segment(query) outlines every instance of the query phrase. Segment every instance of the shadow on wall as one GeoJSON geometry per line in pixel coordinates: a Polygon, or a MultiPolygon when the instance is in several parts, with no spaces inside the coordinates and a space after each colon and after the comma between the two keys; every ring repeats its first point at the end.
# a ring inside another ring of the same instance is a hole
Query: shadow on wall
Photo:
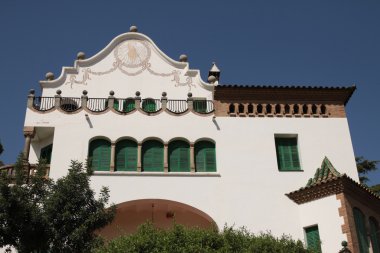
{"type": "Polygon", "coordinates": [[[210,228],[216,226],[214,220],[207,214],[191,206],[181,203],[169,200],[155,199],[144,199],[142,200],[136,200],[122,203],[117,205],[117,211],[113,222],[98,232],[101,236],[107,239],[112,239],[123,234],[130,234],[137,231],[138,226],[150,220],[156,227],[164,229],[171,228],[174,222],[188,227],[210,228]]]}

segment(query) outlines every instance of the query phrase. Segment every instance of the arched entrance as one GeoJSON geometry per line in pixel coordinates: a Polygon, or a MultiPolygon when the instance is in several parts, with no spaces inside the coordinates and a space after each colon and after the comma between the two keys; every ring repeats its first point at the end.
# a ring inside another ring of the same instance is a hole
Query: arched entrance
{"type": "Polygon", "coordinates": [[[143,199],[141,200],[137,200],[125,202],[117,205],[116,215],[112,223],[99,231],[99,234],[106,239],[111,239],[118,236],[135,232],[139,225],[148,221],[152,222],[156,227],[164,229],[169,228],[175,223],[190,227],[210,228],[216,224],[210,216],[203,212],[191,206],[179,202],[160,199],[143,199]]]}

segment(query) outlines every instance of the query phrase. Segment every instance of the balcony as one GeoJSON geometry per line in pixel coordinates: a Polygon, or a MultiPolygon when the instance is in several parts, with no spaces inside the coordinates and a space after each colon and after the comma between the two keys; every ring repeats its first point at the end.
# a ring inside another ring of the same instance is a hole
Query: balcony
{"type": "MultiPolygon", "coordinates": [[[[0,174],[3,173],[13,178],[16,176],[16,172],[15,165],[13,164],[9,165],[1,166],[0,169],[0,174]]],[[[30,164],[26,163],[24,166],[24,169],[26,173],[26,175],[31,176],[35,174],[37,167],[37,165],[35,164],[30,164]]],[[[48,178],[50,170],[50,165],[48,164],[44,166],[46,166],[46,178],[48,178]]]]}
{"type": "Polygon", "coordinates": [[[147,98],[142,99],[139,92],[136,92],[136,97],[122,98],[114,97],[114,92],[111,90],[109,98],[88,98],[87,91],[83,91],[83,95],[80,97],[62,97],[59,89],[56,96],[52,97],[39,97],[34,95],[34,90],[31,90],[28,96],[28,108],[36,112],[42,113],[46,113],[57,110],[67,114],[76,113],[82,110],[94,114],[100,114],[111,111],[118,114],[128,114],[139,111],[147,115],[156,115],[162,112],[166,112],[173,115],[183,115],[190,112],[201,115],[207,115],[214,112],[214,105],[213,101],[202,98],[193,98],[191,93],[188,94],[188,98],[186,100],[168,99],[165,92],[162,93],[161,99],[147,98]]]}

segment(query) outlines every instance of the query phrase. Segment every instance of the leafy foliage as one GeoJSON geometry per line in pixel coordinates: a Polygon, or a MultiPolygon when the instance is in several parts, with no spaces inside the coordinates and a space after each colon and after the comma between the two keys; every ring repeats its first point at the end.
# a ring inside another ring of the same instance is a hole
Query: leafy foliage
{"type": "Polygon", "coordinates": [[[378,169],[377,166],[377,165],[380,161],[370,160],[365,159],[365,158],[361,156],[355,158],[357,167],[357,170],[359,174],[359,179],[362,184],[366,185],[366,184],[369,180],[366,174],[371,171],[375,171],[378,169]]]}
{"type": "Polygon", "coordinates": [[[89,252],[94,248],[99,246],[99,241],[94,232],[111,222],[115,213],[115,207],[104,209],[110,196],[107,187],[101,190],[100,197],[96,200],[94,191],[90,187],[89,182],[92,171],[78,162],[72,161],[68,174],[55,182],[46,178],[46,167],[44,161],[40,161],[33,176],[28,176],[22,160],[22,154],[15,165],[15,175],[11,177],[3,173],[0,179],[0,247],[10,245],[16,248],[18,252],[89,252]]]}
{"type": "Polygon", "coordinates": [[[96,253],[131,253],[137,252],[142,253],[146,252],[153,253],[164,252],[172,253],[179,252],[237,252],[272,253],[306,253],[311,251],[305,249],[301,241],[296,241],[285,235],[280,238],[276,238],[269,233],[262,233],[258,235],[254,235],[243,228],[237,229],[230,227],[225,227],[223,231],[219,233],[216,228],[212,229],[186,228],[184,226],[175,224],[171,230],[163,230],[155,228],[152,223],[146,223],[139,227],[138,231],[134,234],[122,236],[111,241],[106,245],[98,249],[96,253]]]}
{"type": "MultiPolygon", "coordinates": [[[[0,155],[3,153],[4,149],[0,140],[0,155]]],[[[4,164],[0,159],[0,166],[3,166],[4,164]]]]}
{"type": "Polygon", "coordinates": [[[378,185],[371,186],[370,189],[377,194],[380,195],[380,184],[376,184],[378,185]]]}

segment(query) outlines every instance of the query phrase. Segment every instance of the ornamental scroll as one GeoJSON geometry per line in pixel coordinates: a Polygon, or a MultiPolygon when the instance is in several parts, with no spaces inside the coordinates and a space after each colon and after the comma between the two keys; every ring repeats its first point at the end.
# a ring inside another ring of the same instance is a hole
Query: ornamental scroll
{"type": "Polygon", "coordinates": [[[175,87],[184,86],[188,86],[190,92],[191,87],[195,87],[192,81],[192,77],[188,76],[184,82],[181,82],[180,77],[181,72],[177,70],[167,73],[160,73],[153,70],[150,62],[151,52],[150,44],[146,41],[136,40],[129,40],[121,43],[115,48],[114,53],[114,60],[111,67],[107,70],[103,71],[94,71],[90,68],[86,68],[82,70],[83,74],[82,76],[82,80],[77,80],[77,75],[72,74],[68,76],[69,81],[64,84],[70,84],[71,89],[75,83],[76,84],[87,85],[87,80],[91,80],[92,75],[100,76],[111,73],[117,70],[117,69],[126,75],[131,76],[136,76],[140,74],[145,71],[148,71],[150,74],[163,77],[172,77],[171,81],[175,83],[175,87]]]}

